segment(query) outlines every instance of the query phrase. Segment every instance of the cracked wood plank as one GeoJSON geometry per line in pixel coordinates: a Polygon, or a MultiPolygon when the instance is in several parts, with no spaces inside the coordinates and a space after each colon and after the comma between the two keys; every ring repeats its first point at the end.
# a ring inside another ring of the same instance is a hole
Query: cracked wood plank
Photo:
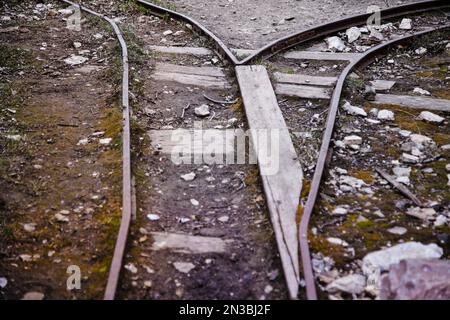
{"type": "Polygon", "coordinates": [[[299,282],[298,241],[296,218],[302,186],[303,173],[287,127],[276,99],[266,68],[262,66],[236,66],[236,72],[251,133],[252,141],[258,161],[261,176],[272,223],[291,300],[297,298],[299,282]],[[260,143],[263,136],[269,134],[278,135],[277,139],[271,144],[270,157],[266,157],[264,145],[260,143]]]}

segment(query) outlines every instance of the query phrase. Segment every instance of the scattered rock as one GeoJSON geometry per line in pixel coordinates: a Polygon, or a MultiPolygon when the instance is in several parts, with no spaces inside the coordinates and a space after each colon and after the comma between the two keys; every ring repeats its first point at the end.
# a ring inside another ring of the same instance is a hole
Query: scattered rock
{"type": "Polygon", "coordinates": [[[130,272],[134,274],[136,274],[138,271],[137,267],[132,263],[129,263],[125,265],[124,268],[130,272]]]}
{"type": "Polygon", "coordinates": [[[352,115],[356,115],[366,117],[367,115],[367,114],[364,109],[361,108],[356,106],[352,106],[349,102],[346,102],[342,107],[348,114],[352,115]]]}
{"type": "Polygon", "coordinates": [[[344,140],[343,140],[346,145],[361,145],[362,143],[362,138],[356,135],[350,135],[352,136],[348,136],[344,137],[344,140]]]}
{"type": "Polygon", "coordinates": [[[419,116],[418,118],[421,120],[423,120],[429,122],[437,123],[441,123],[446,119],[438,115],[428,111],[422,111],[419,116]]]}
{"type": "Polygon", "coordinates": [[[365,276],[357,274],[352,274],[354,275],[349,275],[335,280],[326,287],[326,291],[333,293],[340,291],[352,294],[360,294],[364,291],[366,284],[366,280],[365,276]]]}
{"type": "Polygon", "coordinates": [[[181,262],[174,262],[173,265],[177,271],[184,273],[188,273],[195,268],[195,265],[191,263],[181,262]]]}
{"type": "Polygon", "coordinates": [[[99,143],[103,145],[107,145],[111,143],[112,139],[113,138],[101,138],[103,139],[99,139],[99,143]]]}
{"type": "Polygon", "coordinates": [[[30,232],[34,232],[36,228],[36,223],[27,223],[23,225],[25,231],[30,232]]]}
{"type": "Polygon", "coordinates": [[[66,223],[69,222],[69,218],[66,216],[60,213],[58,213],[54,216],[58,222],[66,223]]]}
{"type": "Polygon", "coordinates": [[[419,157],[410,154],[404,153],[402,155],[402,161],[406,163],[410,163],[414,164],[419,162],[419,157]]]}
{"type": "Polygon", "coordinates": [[[79,42],[73,42],[73,45],[75,49],[78,49],[83,45],[79,42]]]}
{"type": "Polygon", "coordinates": [[[407,210],[407,215],[415,217],[425,221],[433,220],[436,214],[436,211],[432,208],[424,208],[416,207],[412,207],[407,210]]]}
{"type": "Polygon", "coordinates": [[[440,227],[448,224],[449,221],[447,217],[443,215],[439,215],[439,217],[438,215],[434,223],[435,228],[436,227],[440,227]]]}
{"type": "Polygon", "coordinates": [[[65,59],[64,61],[65,63],[73,66],[82,64],[87,61],[88,61],[88,58],[81,56],[75,55],[71,55],[70,57],[65,59]]]}
{"type": "Polygon", "coordinates": [[[340,206],[336,208],[332,211],[332,215],[346,215],[348,212],[348,208],[343,206],[340,206]]]}
{"type": "Polygon", "coordinates": [[[160,219],[160,216],[156,214],[148,214],[147,217],[150,221],[156,221],[160,219]]]}
{"type": "Polygon", "coordinates": [[[190,199],[191,204],[194,206],[199,206],[199,201],[198,201],[195,199],[190,199]]]}
{"type": "Polygon", "coordinates": [[[4,277],[0,277],[0,288],[5,288],[7,286],[8,282],[6,278],[4,277]]]}
{"type": "Polygon", "coordinates": [[[181,178],[185,181],[190,182],[188,181],[192,181],[196,178],[196,174],[194,172],[190,172],[190,173],[182,175],[181,174],[181,178]]]}
{"type": "Polygon", "coordinates": [[[411,168],[409,167],[394,167],[393,170],[394,175],[397,177],[409,177],[411,173],[411,168]]]}
{"type": "Polygon", "coordinates": [[[25,293],[23,297],[22,296],[22,300],[43,300],[45,296],[43,293],[39,292],[32,291],[34,292],[29,292],[25,293]]]}
{"type": "Polygon", "coordinates": [[[209,105],[205,104],[203,104],[198,107],[195,108],[195,115],[199,117],[205,117],[209,115],[210,115],[209,105]]]}
{"type": "Polygon", "coordinates": [[[380,110],[377,115],[377,118],[380,120],[384,120],[391,121],[395,120],[395,116],[394,112],[393,112],[389,110],[380,110]]]}
{"type": "Polygon", "coordinates": [[[173,31],[169,30],[167,30],[163,32],[164,37],[165,36],[172,35],[173,33],[173,31]]]}
{"type": "Polygon", "coordinates": [[[422,47],[421,47],[417,49],[416,48],[415,53],[418,55],[422,55],[427,53],[428,51],[426,48],[422,47]]]}
{"type": "Polygon", "coordinates": [[[347,41],[350,43],[352,43],[357,40],[361,36],[361,32],[359,28],[357,27],[351,27],[353,28],[349,28],[346,32],[347,37],[347,41]]]}
{"type": "Polygon", "coordinates": [[[430,96],[431,94],[430,92],[419,87],[415,87],[417,88],[414,88],[413,93],[420,95],[425,95],[430,96]]]}
{"type": "Polygon", "coordinates": [[[403,235],[407,233],[407,229],[402,227],[394,227],[387,230],[387,231],[392,234],[399,235],[403,235]]]}
{"type": "Polygon", "coordinates": [[[380,299],[385,300],[450,300],[450,283],[449,279],[450,261],[436,260],[415,259],[413,260],[404,260],[390,267],[389,273],[382,278],[381,283],[380,299]]]}
{"type": "Polygon", "coordinates": [[[225,223],[229,221],[229,216],[221,216],[223,217],[219,217],[218,220],[219,221],[225,223]]]}
{"type": "Polygon", "coordinates": [[[349,244],[345,241],[341,239],[333,237],[328,237],[327,240],[330,243],[335,245],[339,245],[345,247],[349,246],[347,245],[349,244]]]}
{"type": "Polygon", "coordinates": [[[417,242],[408,242],[399,244],[393,247],[373,252],[368,254],[363,258],[362,265],[363,274],[368,277],[368,284],[366,290],[375,294],[379,292],[381,272],[389,270],[390,266],[398,263],[402,260],[409,259],[439,259],[443,254],[443,249],[435,244],[424,245],[424,244],[417,242]]]}
{"type": "Polygon", "coordinates": [[[266,294],[270,294],[273,290],[273,287],[271,285],[267,285],[264,290],[264,291],[266,294]]]}
{"type": "Polygon", "coordinates": [[[342,52],[346,47],[344,42],[338,37],[336,36],[332,36],[334,37],[330,37],[325,40],[327,44],[329,49],[342,52]]]}
{"type": "Polygon", "coordinates": [[[407,18],[403,18],[399,26],[399,29],[406,30],[411,30],[412,28],[412,19],[407,18]]]}

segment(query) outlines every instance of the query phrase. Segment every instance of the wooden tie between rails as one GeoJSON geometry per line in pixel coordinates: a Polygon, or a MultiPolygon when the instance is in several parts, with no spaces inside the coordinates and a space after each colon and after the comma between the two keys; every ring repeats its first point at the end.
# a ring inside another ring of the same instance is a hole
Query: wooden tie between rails
{"type": "Polygon", "coordinates": [[[299,287],[298,240],[297,232],[296,217],[302,185],[303,173],[287,127],[280,109],[266,69],[262,66],[236,66],[236,73],[250,129],[253,143],[257,157],[267,202],[288,288],[291,299],[296,299],[299,287]],[[261,129],[276,130],[279,134],[278,154],[271,154],[270,158],[278,160],[278,167],[276,172],[269,172],[263,163],[264,159],[262,147],[257,145],[258,138],[257,131],[261,129]]]}

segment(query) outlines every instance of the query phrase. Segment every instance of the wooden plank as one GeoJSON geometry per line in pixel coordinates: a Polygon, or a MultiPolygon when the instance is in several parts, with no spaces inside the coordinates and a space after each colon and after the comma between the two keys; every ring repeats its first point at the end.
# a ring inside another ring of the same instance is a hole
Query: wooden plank
{"type": "Polygon", "coordinates": [[[160,46],[150,45],[145,47],[147,50],[162,53],[172,54],[187,55],[203,56],[207,56],[214,55],[212,51],[206,48],[198,47],[188,47],[160,46]]]}
{"type": "Polygon", "coordinates": [[[161,72],[157,72],[151,75],[152,79],[160,81],[171,81],[187,85],[211,88],[212,89],[227,89],[232,86],[227,82],[225,78],[220,77],[216,77],[197,75],[185,74],[179,73],[161,72]]]}
{"type": "Polygon", "coordinates": [[[363,54],[357,53],[342,53],[324,52],[302,51],[292,51],[287,53],[283,56],[288,59],[307,60],[318,60],[341,61],[353,61],[361,58],[363,54]]]}
{"type": "Polygon", "coordinates": [[[450,112],[450,100],[442,99],[437,99],[428,97],[414,96],[397,95],[389,94],[377,94],[374,103],[379,104],[386,104],[397,105],[411,108],[415,109],[419,109],[439,111],[445,111],[450,112]]]}
{"type": "Polygon", "coordinates": [[[163,250],[170,250],[178,253],[191,254],[220,253],[225,253],[228,245],[229,245],[234,241],[230,240],[224,240],[220,238],[213,237],[195,236],[185,234],[181,234],[160,232],[152,232],[151,235],[154,241],[152,245],[152,250],[156,251],[163,250]]]}
{"type": "Polygon", "coordinates": [[[393,86],[394,86],[396,82],[395,81],[383,80],[373,80],[375,81],[371,81],[371,84],[376,91],[384,92],[387,91],[391,90],[393,86]]]}
{"type": "Polygon", "coordinates": [[[157,63],[155,67],[155,72],[159,72],[161,73],[165,72],[170,73],[176,73],[193,75],[197,75],[215,77],[226,77],[225,73],[224,73],[222,68],[214,67],[199,67],[185,66],[170,64],[161,63],[157,63]]]}
{"type": "Polygon", "coordinates": [[[210,129],[216,140],[212,141],[210,139],[207,135],[198,134],[199,130],[192,130],[182,129],[180,130],[150,130],[148,134],[149,134],[151,140],[151,144],[154,149],[159,151],[164,154],[169,154],[171,155],[182,151],[186,154],[194,156],[203,155],[205,150],[210,151],[213,145],[217,157],[222,157],[234,156],[235,144],[235,135],[227,133],[223,130],[210,129]]]}
{"type": "Polygon", "coordinates": [[[298,245],[298,240],[296,218],[302,186],[303,173],[287,127],[281,112],[266,69],[262,66],[237,66],[236,71],[247,118],[250,127],[251,135],[259,167],[268,206],[290,295],[293,300],[297,298],[299,282],[298,245]],[[276,146],[279,150],[271,149],[268,154],[263,145],[257,144],[264,129],[271,133],[275,132],[279,135],[276,146]],[[278,164],[277,170],[273,170],[273,166],[267,164],[271,161],[278,164]],[[271,154],[268,161],[264,155],[271,154]]]}
{"type": "Polygon", "coordinates": [[[335,85],[337,81],[337,77],[325,77],[313,76],[298,74],[290,74],[275,72],[274,75],[275,80],[279,83],[297,84],[302,85],[311,85],[326,86],[330,87],[335,85]]]}
{"type": "Polygon", "coordinates": [[[324,88],[320,87],[308,86],[300,85],[284,84],[280,83],[276,85],[275,90],[276,93],[281,95],[292,96],[303,98],[312,99],[330,99],[331,94],[329,89],[324,88]]]}

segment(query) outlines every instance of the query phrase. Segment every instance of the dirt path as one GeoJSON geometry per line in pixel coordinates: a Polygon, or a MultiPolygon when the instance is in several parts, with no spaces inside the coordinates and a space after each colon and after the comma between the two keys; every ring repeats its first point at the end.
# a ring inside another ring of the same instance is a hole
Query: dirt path
{"type": "Polygon", "coordinates": [[[375,5],[386,9],[386,1],[391,6],[417,2],[413,0],[398,1],[390,0],[365,0],[361,1],[355,0],[341,0],[337,1],[323,0],[256,0],[252,1],[240,0],[224,0],[216,1],[194,0],[165,0],[166,5],[179,12],[187,14],[205,25],[216,34],[230,47],[250,49],[257,49],[283,36],[324,23],[340,19],[344,17],[366,12],[368,6],[375,5]]]}
{"type": "Polygon", "coordinates": [[[60,13],[56,4],[41,5],[31,2],[15,6],[13,11],[4,6],[1,13],[0,84],[0,200],[0,277],[8,282],[0,291],[0,298],[11,299],[26,297],[51,299],[98,298],[102,296],[121,211],[121,111],[118,105],[117,87],[120,83],[120,72],[114,34],[99,20],[83,15],[81,32],[67,30],[64,14],[60,13]],[[69,276],[66,272],[69,266],[79,266],[81,273],[81,290],[67,291],[66,281],[69,276]],[[84,63],[71,66],[65,58],[87,59],[84,63]]]}

